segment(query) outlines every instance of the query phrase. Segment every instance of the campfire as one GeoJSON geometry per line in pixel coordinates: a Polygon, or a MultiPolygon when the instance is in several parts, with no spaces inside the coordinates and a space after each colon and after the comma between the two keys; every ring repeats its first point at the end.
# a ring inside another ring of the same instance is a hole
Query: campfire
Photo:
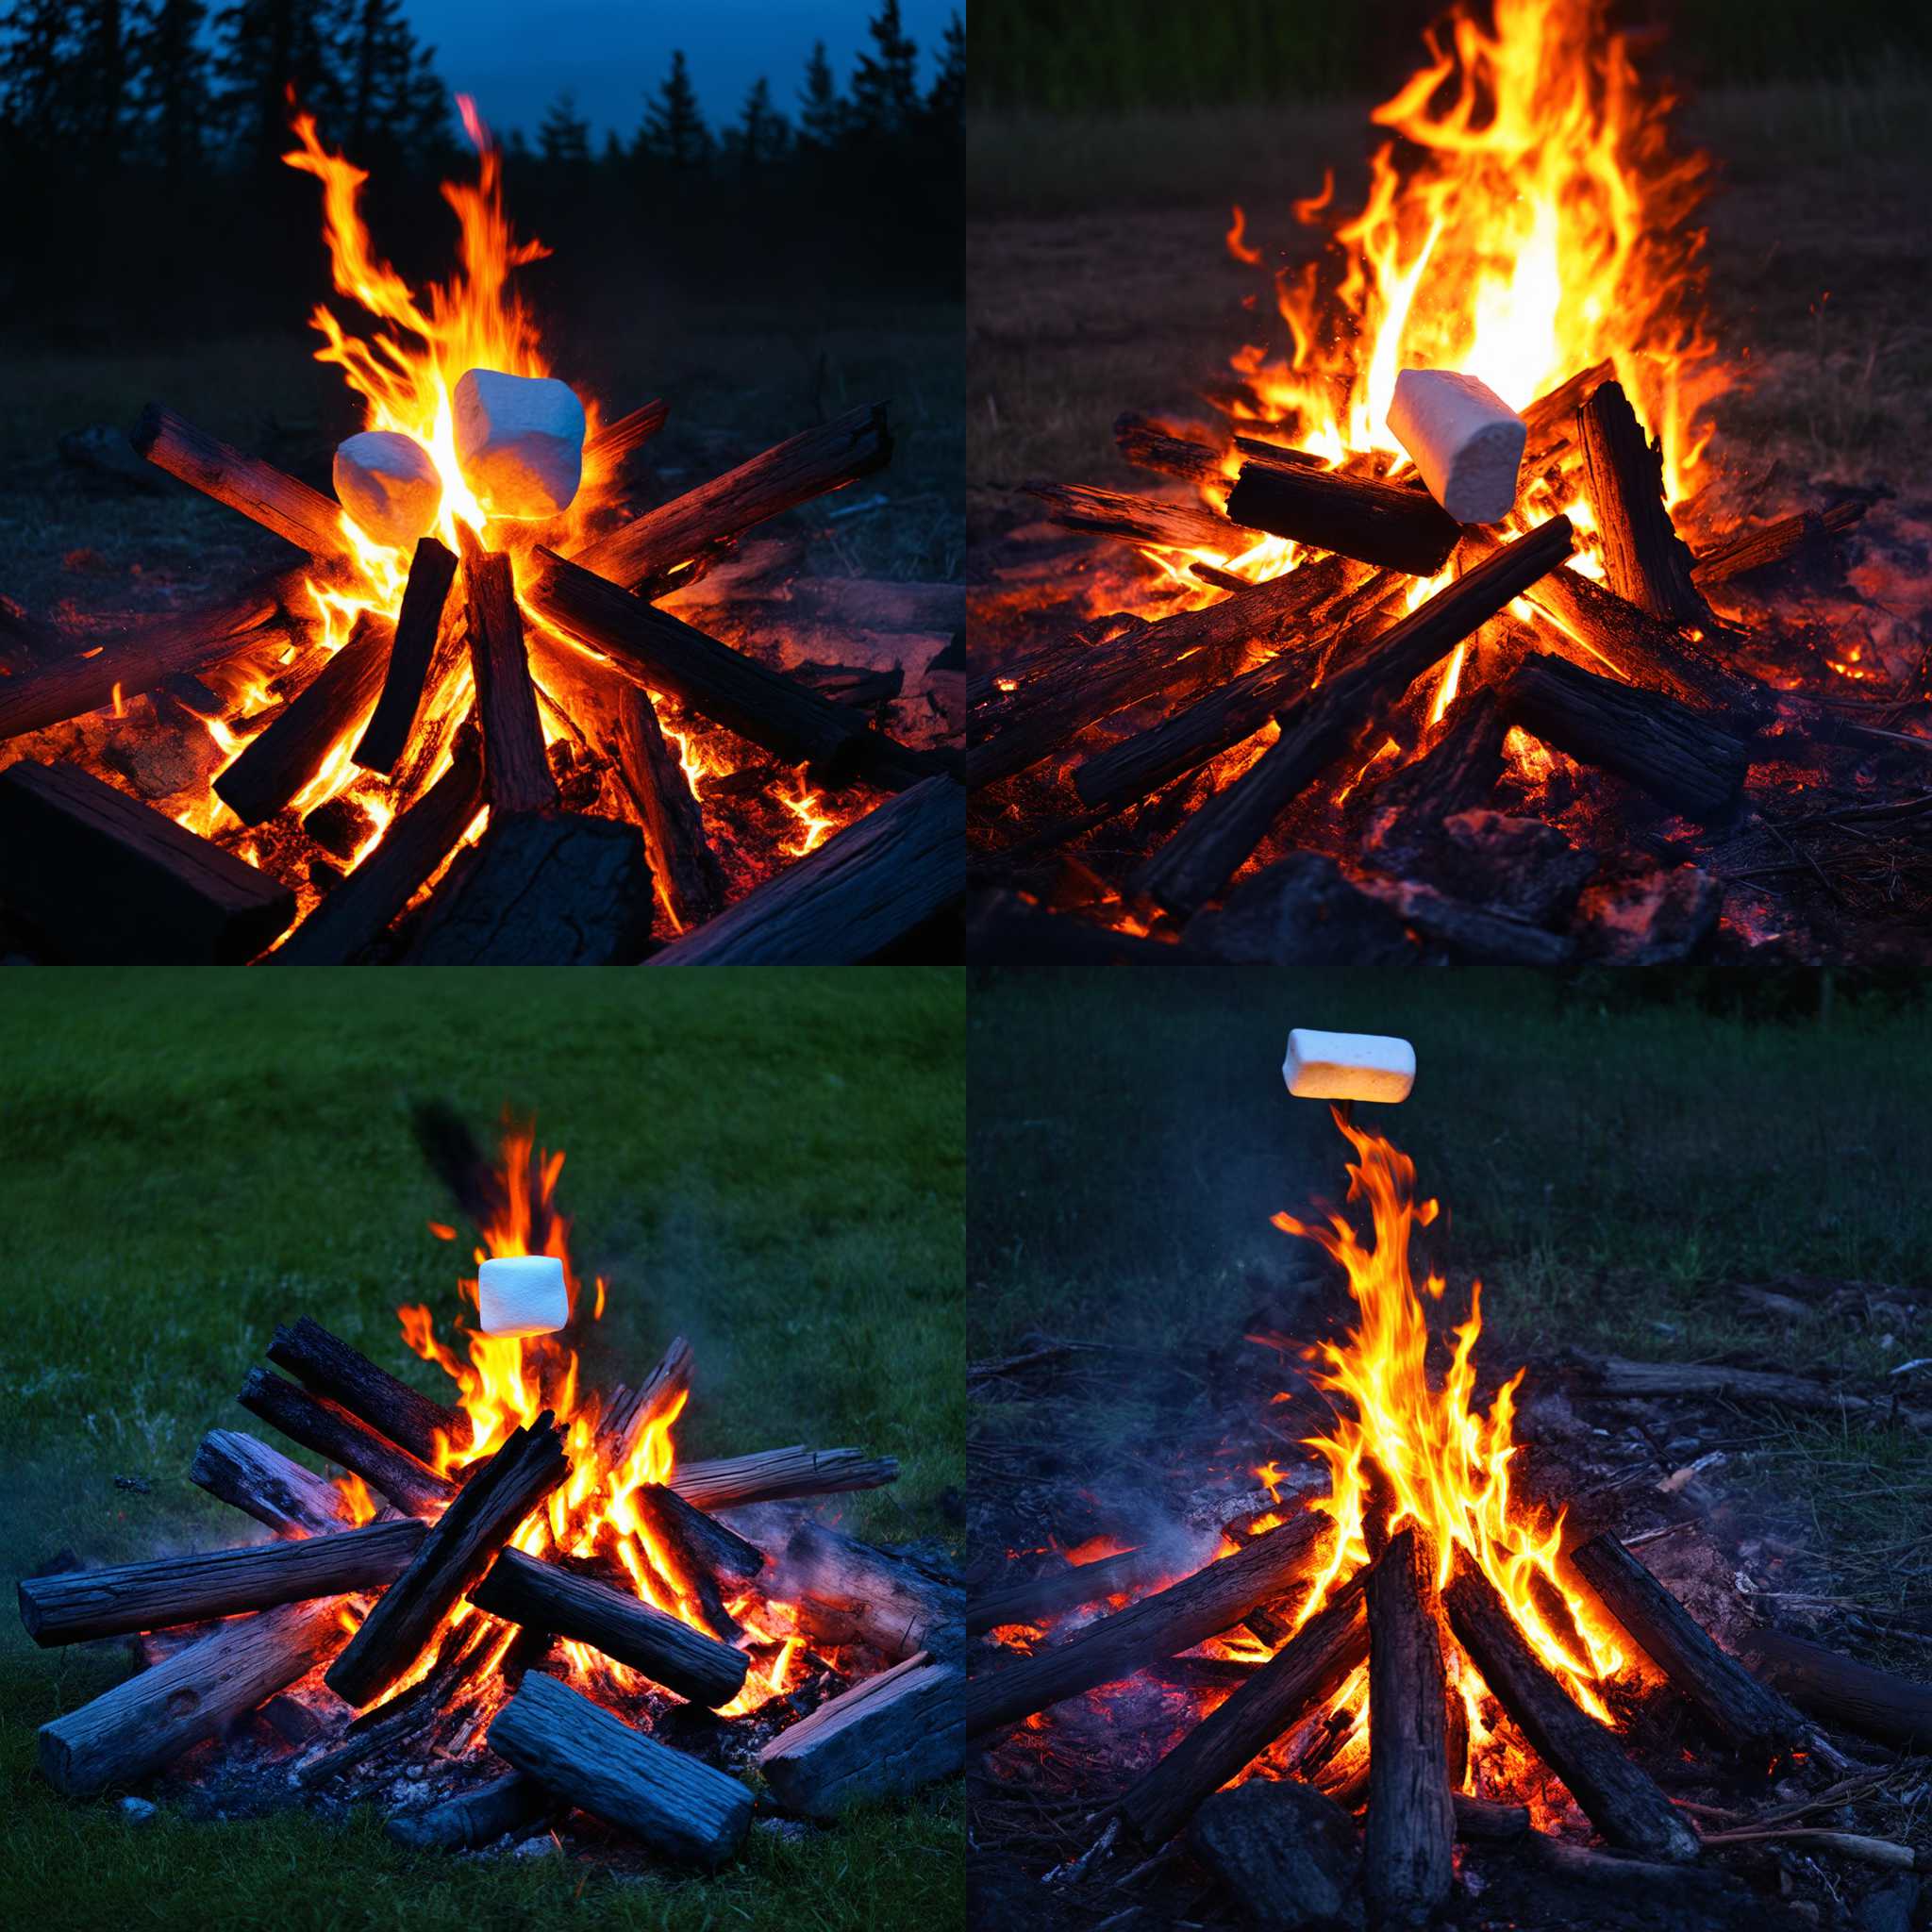
{"type": "Polygon", "coordinates": [[[1224,959],[1386,961],[1427,954],[1505,963],[1664,962],[1707,943],[1838,958],[1917,922],[1927,700],[1915,629],[1887,606],[1903,585],[1861,518],[1874,491],[1813,490],[1785,472],[1754,476],[1716,438],[1712,405],[1751,381],[1747,343],[1722,341],[1707,312],[1698,208],[1711,164],[1674,144],[1670,97],[1640,80],[1630,42],[1607,28],[1598,0],[1494,0],[1492,25],[1462,7],[1429,36],[1427,61],[1373,117],[1381,134],[1360,206],[1345,208],[1333,174],[1292,212],[1324,240],[1316,259],[1286,258],[1274,232],[1237,207],[1225,247],[1262,277],[1205,422],[1123,414],[1115,437],[1124,460],[1168,481],[1142,493],[1046,481],[1023,485],[1046,518],[1015,527],[975,599],[972,734],[976,951],[987,957],[1154,957],[1148,939],[1224,959]]]}
{"type": "Polygon", "coordinates": [[[695,1365],[681,1337],[634,1386],[585,1389],[576,1344],[605,1314],[607,1283],[578,1279],[555,1191],[564,1159],[512,1127],[493,1167],[453,1116],[432,1108],[421,1120],[423,1142],[479,1236],[455,1341],[440,1336],[428,1306],[399,1308],[403,1341],[449,1377],[451,1400],[427,1398],[308,1317],[281,1328],[242,1388],[242,1406],[342,1471],[327,1481],[251,1434],[217,1427],[198,1446],[192,1480],[274,1532],[269,1542],[23,1581],[22,1619],[42,1646],[137,1633],[138,1674],[41,1731],[42,1774],[75,1797],[137,1784],[174,1763],[190,1785],[245,1791],[247,1803],[378,1797],[404,1843],[456,1850],[568,1826],[582,1837],[712,1868],[738,1854],[758,1801],[739,1773],[758,1772],[768,1805],[800,1819],[830,1819],[856,1797],[905,1791],[959,1767],[959,1591],[943,1573],[846,1536],[798,1501],[891,1483],[898,1465],[847,1449],[782,1448],[705,1462],[682,1459],[674,1446],[695,1365]]]}
{"type": "Polygon", "coordinates": [[[853,408],[656,508],[631,514],[625,469],[666,421],[661,401],[609,420],[581,384],[557,377],[512,275],[547,251],[514,235],[503,208],[498,150],[465,100],[478,175],[443,190],[461,227],[459,272],[419,293],[377,255],[358,206],[366,176],[298,115],[289,164],[318,181],[335,290],[366,313],[361,333],[322,304],[310,321],[363,408],[365,427],[335,453],[335,498],[150,405],[132,437],[139,455],[296,545],[307,562],[259,578],[220,604],[74,638],[10,623],[0,716],[9,766],[0,783],[0,894],[48,957],[119,961],[570,963],[863,960],[909,939],[958,897],[960,796],[948,775],[945,658],[958,627],[949,587],[798,576],[796,547],[736,544],[754,525],[881,470],[891,455],[885,405],[853,408]]]}

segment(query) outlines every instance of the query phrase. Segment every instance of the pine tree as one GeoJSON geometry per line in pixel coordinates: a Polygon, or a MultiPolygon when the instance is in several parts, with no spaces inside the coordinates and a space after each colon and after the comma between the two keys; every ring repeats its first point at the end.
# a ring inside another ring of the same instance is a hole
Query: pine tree
{"type": "Polygon", "coordinates": [[[854,73],[852,91],[852,120],[860,132],[870,135],[901,133],[914,122],[919,108],[916,43],[905,33],[899,0],[885,0],[880,12],[867,24],[874,50],[860,52],[854,73]]]}
{"type": "Polygon", "coordinates": [[[587,166],[590,159],[590,124],[577,115],[575,93],[567,89],[558,96],[547,111],[538,134],[539,150],[545,161],[587,166]]]}
{"type": "Polygon", "coordinates": [[[926,101],[927,112],[941,127],[956,127],[963,117],[966,78],[966,28],[961,13],[954,11],[942,38],[940,64],[926,101]]]}
{"type": "Polygon", "coordinates": [[[122,158],[129,108],[127,22],[120,0],[85,0],[72,9],[79,25],[79,43],[74,73],[78,125],[75,131],[81,149],[98,169],[111,169],[122,158]]]}
{"type": "Polygon", "coordinates": [[[824,42],[817,42],[807,66],[806,86],[800,94],[799,135],[801,143],[824,149],[834,148],[842,137],[846,123],[846,103],[840,97],[824,42]]]}
{"type": "Polygon", "coordinates": [[[769,82],[761,75],[748,92],[741,118],[725,137],[727,147],[738,165],[748,173],[781,158],[790,143],[791,126],[773,106],[769,82]]]}
{"type": "Polygon", "coordinates": [[[204,0],[145,0],[134,18],[130,45],[133,98],[142,116],[144,146],[158,158],[168,178],[175,181],[186,174],[201,155],[208,109],[208,54],[201,36],[208,10],[204,0]]]}
{"type": "Polygon", "coordinates": [[[0,43],[0,119],[23,143],[44,152],[72,135],[75,118],[73,77],[77,43],[73,9],[62,0],[18,0],[4,18],[5,39],[0,43]]]}
{"type": "Polygon", "coordinates": [[[447,140],[448,95],[433,69],[433,49],[421,47],[403,14],[401,0],[348,0],[336,50],[344,91],[343,135],[346,151],[362,165],[378,165],[397,158],[421,157],[447,140]]]}
{"type": "Polygon", "coordinates": [[[249,164],[265,171],[274,167],[289,145],[290,92],[297,108],[315,114],[325,128],[335,129],[342,98],[334,49],[341,8],[329,0],[235,0],[215,18],[218,39],[214,68],[219,86],[213,105],[219,120],[230,129],[240,157],[249,164]]]}
{"type": "Polygon", "coordinates": [[[709,158],[713,141],[702,114],[690,76],[685,54],[679,49],[673,53],[672,69],[656,95],[650,99],[638,142],[639,152],[677,173],[690,174],[702,169],[709,158]]]}

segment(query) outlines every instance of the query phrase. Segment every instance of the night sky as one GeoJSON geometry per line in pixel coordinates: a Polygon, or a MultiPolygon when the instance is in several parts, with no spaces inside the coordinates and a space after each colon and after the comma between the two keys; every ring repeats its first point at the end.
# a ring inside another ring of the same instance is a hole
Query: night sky
{"type": "MultiPolygon", "coordinates": [[[[673,48],[684,49],[705,113],[714,125],[736,119],[747,91],[761,73],[770,79],[775,106],[791,117],[811,45],[822,38],[843,91],[874,6],[866,0],[408,0],[406,10],[418,36],[436,49],[436,68],[454,90],[474,94],[486,121],[502,133],[517,125],[533,137],[549,103],[569,88],[598,142],[612,128],[628,141],[642,118],[645,99],[668,72],[673,48]]],[[[929,80],[935,53],[957,0],[901,0],[907,30],[919,44],[923,77],[929,80]]]]}

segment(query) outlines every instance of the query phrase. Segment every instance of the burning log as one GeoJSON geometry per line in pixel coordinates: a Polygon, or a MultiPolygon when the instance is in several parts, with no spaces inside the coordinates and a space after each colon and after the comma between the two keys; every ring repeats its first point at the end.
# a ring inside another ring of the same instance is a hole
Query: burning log
{"type": "Polygon", "coordinates": [[[694,1703],[716,1708],[729,1703],[741,1691],[750,1664],[747,1656],[625,1591],[509,1547],[497,1554],[487,1574],[466,1591],[470,1601],[489,1614],[584,1643],[694,1703]]]}
{"type": "Polygon", "coordinates": [[[886,466],[892,451],[884,404],[858,407],[832,422],[806,431],[618,528],[580,552],[576,559],[586,571],[632,588],[653,583],[708,546],[734,538],[759,523],[886,466]]]}
{"type": "Polygon", "coordinates": [[[1282,459],[1286,453],[1241,437],[1236,446],[1246,458],[1225,505],[1229,522],[1418,577],[1431,578],[1442,569],[1462,536],[1462,527],[1425,491],[1282,459]]]}
{"type": "Polygon", "coordinates": [[[426,1536],[408,1570],[383,1594],[324,1679],[335,1692],[358,1708],[374,1702],[408,1672],[432,1641],[439,1624],[457,1602],[479,1581],[506,1541],[531,1509],[563,1481],[570,1469],[550,1410],[544,1410],[534,1425],[519,1427],[458,1492],[426,1536]]]}
{"type": "Polygon", "coordinates": [[[698,1602],[707,1626],[715,1638],[735,1644],[743,1633],[724,1604],[721,1580],[739,1586],[756,1579],[767,1561],[761,1550],[663,1485],[646,1484],[630,1491],[630,1505],[650,1528],[655,1545],[672,1562],[675,1581],[698,1602]]]}
{"type": "Polygon", "coordinates": [[[1490,1802],[1459,1792],[1452,1792],[1452,1807],[1456,1837],[1459,1841],[1480,1843],[1509,1843],[1521,1840],[1531,1828],[1527,1806],[1490,1802]]]}
{"type": "Polygon", "coordinates": [[[879,1487],[897,1480],[898,1463],[894,1458],[870,1458],[850,1447],[817,1453],[801,1445],[740,1457],[679,1464],[674,1468],[670,1486],[693,1506],[708,1510],[879,1487]]]}
{"type": "Polygon", "coordinates": [[[1392,1537],[1365,1583],[1370,1641],[1370,1714],[1369,1804],[1365,1845],[1365,1882],[1372,1924],[1425,1924],[1452,1888],[1455,1829],[1446,1754],[1445,1677],[1425,1557],[1413,1526],[1392,1537]]]}
{"type": "Polygon", "coordinates": [[[1539,653],[1526,659],[1511,677],[1501,697],[1506,716],[1546,742],[1625,778],[1671,807],[1699,820],[1719,819],[1737,806],[1750,764],[1746,743],[1665,695],[1600,676],[1553,654],[1539,653]]]}
{"type": "Polygon", "coordinates": [[[1057,1702],[1130,1674],[1149,1662],[1169,1657],[1230,1627],[1257,1607],[1285,1592],[1301,1574],[1320,1532],[1320,1518],[1303,1513],[1173,1586],[1092,1624],[1064,1641],[972,1680],[967,1690],[967,1730],[970,1737],[1007,1726],[1057,1702]]]}
{"type": "Polygon", "coordinates": [[[858,964],[875,958],[963,895],[965,880],[965,792],[951,777],[935,774],[880,806],[829,838],[825,843],[649,960],[652,966],[731,964],[858,964]]]}
{"type": "Polygon", "coordinates": [[[1698,1857],[1697,1838],[1655,1783],[1627,1757],[1612,1734],[1576,1706],[1535,1654],[1490,1581],[1465,1561],[1442,1594],[1451,1627],[1491,1691],[1609,1843],[1670,1863],[1689,1863],[1698,1857]]]}
{"type": "Polygon", "coordinates": [[[706,833],[701,808],[680,762],[668,747],[649,692],[625,683],[617,695],[617,754],[619,772],[642,819],[647,853],[652,869],[675,916],[688,928],[700,924],[724,908],[727,893],[724,873],[706,833]]]}
{"type": "Polygon", "coordinates": [[[61,955],[76,961],[144,964],[238,964],[249,959],[286,928],[294,915],[294,897],[287,888],[160,813],[69,764],[44,765],[23,759],[0,774],[0,895],[61,955]]]}
{"type": "Polygon", "coordinates": [[[821,1524],[809,1521],[800,1525],[785,1549],[776,1588],[793,1603],[798,1629],[818,1641],[838,1646],[860,1640],[894,1661],[921,1652],[945,1656],[958,1652],[963,1641],[963,1592],[956,1586],[939,1581],[909,1563],[821,1524]]]}
{"type": "Polygon", "coordinates": [[[251,1371],[237,1399],[241,1405],[306,1447],[358,1475],[409,1515],[433,1518],[458,1495],[458,1486],[332,1400],[308,1392],[281,1377],[258,1368],[251,1371]]]}
{"type": "Polygon", "coordinates": [[[1124,460],[1132,465],[1202,486],[1227,486],[1226,455],[1222,449],[1189,439],[1175,437],[1136,412],[1124,412],[1114,424],[1115,445],[1124,460]]]}
{"type": "Polygon", "coordinates": [[[822,1819],[834,1819],[852,1803],[898,1796],[962,1768],[965,1742],[961,1711],[964,1668],[919,1654],[851,1688],[768,1742],[760,1752],[758,1764],[778,1804],[787,1813],[822,1819]]]}
{"type": "Polygon", "coordinates": [[[1417,935],[1473,963],[1552,970],[1569,963],[1576,952],[1576,941],[1568,935],[1552,932],[1522,916],[1491,907],[1475,905],[1408,879],[1365,880],[1359,890],[1385,906],[1417,935]]]}
{"type": "Polygon", "coordinates": [[[715,1870],[742,1845],[753,1810],[753,1795],[745,1786],[724,1773],[646,1737],[551,1676],[533,1671],[490,1726],[490,1748],[564,1801],[637,1836],[653,1848],[677,1858],[715,1870]]]}
{"type": "Polygon", "coordinates": [[[1222,553],[1247,549],[1252,540],[1248,533],[1208,508],[1097,488],[1034,481],[1020,487],[1046,506],[1049,522],[1068,530],[1124,539],[1134,543],[1179,549],[1208,549],[1222,553]]]}
{"type": "Polygon", "coordinates": [[[245,824],[258,824],[281,810],[317,775],[336,743],[374,702],[382,683],[393,635],[393,625],[373,611],[360,614],[349,638],[305,687],[215,779],[213,789],[245,824]]]}
{"type": "Polygon", "coordinates": [[[355,764],[366,770],[392,773],[408,746],[430,689],[429,677],[457,563],[456,556],[433,537],[424,536],[415,546],[379,698],[353,755],[355,764]]]}
{"type": "Polygon", "coordinates": [[[1932,1686],[1867,1666],[1816,1644],[1780,1632],[1759,1629],[1745,1633],[1740,1645],[1756,1674],[1816,1718],[1907,1751],[1924,1749],[1932,1740],[1932,1686]]]}
{"type": "Polygon", "coordinates": [[[1585,488],[1596,523],[1607,583],[1613,591],[1655,618],[1679,624],[1709,624],[1711,612],[1690,578],[1694,560],[1674,528],[1664,501],[1661,448],[1647,440],[1620,383],[1610,380],[1596,387],[1576,411],[1576,440],[1583,458],[1585,488]]]}
{"type": "Polygon", "coordinates": [[[268,1359],[287,1371],[313,1394],[328,1398],[432,1468],[441,1442],[459,1449],[470,1443],[471,1424],[461,1410],[438,1404],[392,1375],[306,1315],[291,1325],[279,1325],[267,1350],[268,1359]]]}
{"type": "Polygon", "coordinates": [[[328,1535],[22,1580],[17,1588],[23,1624],[35,1642],[45,1647],[219,1618],[302,1600],[364,1591],[390,1583],[405,1570],[426,1531],[419,1521],[400,1520],[328,1535]]]}
{"type": "Polygon", "coordinates": [[[469,641],[484,744],[486,791],[495,814],[540,812],[556,808],[559,798],[548,760],[530,673],[509,556],[478,551],[466,557],[464,571],[468,604],[469,641]]]}
{"type": "Polygon", "coordinates": [[[647,1378],[635,1391],[619,1386],[600,1413],[595,1439],[595,1460],[599,1467],[621,1470],[630,1461],[649,1426],[676,1410],[687,1394],[695,1360],[688,1340],[675,1337],[647,1378]]]}
{"type": "Polygon", "coordinates": [[[385,1829],[390,1839],[411,1849],[453,1851],[482,1848],[508,1833],[544,1822],[561,1807],[541,1783],[519,1773],[513,1773],[425,1809],[397,1812],[386,1821],[385,1829]]]}
{"type": "Polygon", "coordinates": [[[72,1797],[137,1782],[210,1737],[215,1737],[267,1698],[301,1677],[334,1650],[343,1637],[334,1600],[325,1599],[289,1605],[234,1621],[39,1730],[39,1765],[54,1788],[72,1797]]]}
{"type": "Polygon", "coordinates": [[[1255,765],[1208,801],[1136,874],[1134,889],[1179,916],[1190,915],[1223,888],[1281,814],[1313,778],[1342,755],[1365,724],[1462,640],[1570,553],[1574,538],[1568,519],[1556,517],[1512,541],[1446,587],[1392,627],[1329,682],[1305,696],[1283,718],[1281,736],[1255,765]]]}
{"type": "Polygon", "coordinates": [[[1507,729],[1493,690],[1487,685],[1459,702],[1444,733],[1424,757],[1391,774],[1373,793],[1368,845],[1373,858],[1407,863],[1421,847],[1436,837],[1445,819],[1486,805],[1502,774],[1507,729]]]}
{"type": "Polygon", "coordinates": [[[1157,1848],[1182,1830],[1199,1806],[1310,1711],[1331,1697],[1369,1655],[1370,1638],[1360,1580],[1351,1578],[1311,1620],[1127,1791],[1119,1808],[1145,1844],[1157,1848]]]}
{"type": "Polygon", "coordinates": [[[658,433],[668,417],[668,405],[661,399],[656,399],[601,427],[584,445],[583,463],[586,472],[617,470],[631,455],[658,433]]]}
{"type": "Polygon", "coordinates": [[[191,1479],[199,1487],[267,1525],[279,1538],[331,1536],[354,1525],[349,1504],[339,1489],[246,1432],[213,1429],[202,1438],[191,1468],[191,1479]]]}
{"type": "Polygon", "coordinates": [[[1006,1624],[1030,1624],[1064,1610],[1075,1608],[1132,1588],[1166,1572],[1167,1559],[1153,1550],[1136,1549],[1084,1564],[1069,1564],[1052,1573],[971,1597],[968,1604],[965,1625],[968,1635],[979,1635],[1006,1624]]]}
{"type": "Polygon", "coordinates": [[[1758,529],[1744,532],[1696,559],[1691,572],[1692,583],[1701,592],[1748,572],[1787,558],[1805,545],[1846,533],[1863,520],[1868,505],[1854,501],[1840,504],[1820,515],[1806,512],[1783,518],[1758,529]]]}
{"type": "Polygon", "coordinates": [[[1598,387],[1615,377],[1614,362],[1608,359],[1582,370],[1521,411],[1528,433],[1519,474],[1524,487],[1574,451],[1577,409],[1598,387]]]}
{"type": "Polygon", "coordinates": [[[1606,1533],[1583,1544],[1573,1556],[1574,1566],[1623,1628],[1674,1685],[1737,1750],[1762,1766],[1776,1763],[1804,1744],[1809,1728],[1798,1713],[1720,1649],[1683,1607],[1619,1541],[1606,1533]]]}

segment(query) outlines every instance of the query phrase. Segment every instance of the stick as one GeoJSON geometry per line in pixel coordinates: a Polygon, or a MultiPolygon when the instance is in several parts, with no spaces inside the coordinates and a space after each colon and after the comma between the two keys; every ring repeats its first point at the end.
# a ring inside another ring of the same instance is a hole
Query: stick
{"type": "Polygon", "coordinates": [[[674,1467],[670,1487],[699,1508],[708,1510],[879,1487],[897,1480],[898,1463],[894,1458],[870,1458],[852,1447],[818,1452],[801,1445],[730,1458],[693,1462],[674,1467]]]}
{"type": "Polygon", "coordinates": [[[910,1564],[819,1523],[808,1522],[800,1525],[787,1546],[773,1591],[792,1601],[798,1629],[820,1642],[839,1647],[860,1640],[891,1659],[902,1659],[921,1651],[942,1657],[956,1654],[963,1644],[963,1591],[955,1585],[940,1582],[910,1564]]]}
{"type": "Polygon", "coordinates": [[[687,1340],[681,1336],[674,1338],[657,1365],[637,1391],[618,1390],[599,1417],[595,1441],[595,1462],[599,1468],[624,1471],[653,1424],[675,1413],[688,1392],[694,1365],[694,1356],[687,1340]]]}
{"type": "Polygon", "coordinates": [[[468,605],[470,648],[484,744],[486,791],[494,810],[504,813],[544,811],[556,808],[559,797],[548,760],[530,675],[509,556],[478,551],[466,559],[464,570],[468,605]]]}
{"type": "Polygon", "coordinates": [[[1246,458],[1226,502],[1228,521],[1425,579],[1439,574],[1460,540],[1463,528],[1425,491],[1282,460],[1264,445],[1238,438],[1237,446],[1246,458]]]}
{"type": "Polygon", "coordinates": [[[1907,1844],[1868,1836],[1815,1827],[1778,1827],[1760,1830],[1744,1829],[1721,1831],[1705,1835],[1706,1845],[1727,1846],[1759,1843],[1797,1841],[1889,1870],[1932,1872],[1932,1855],[1907,1844]]]}
{"type": "Polygon", "coordinates": [[[1815,1718],[1908,1751],[1932,1745],[1932,1687],[1861,1664],[1819,1645],[1779,1632],[1762,1629],[1747,1632],[1740,1643],[1754,1673],[1815,1718]]]}
{"type": "Polygon", "coordinates": [[[1046,505],[1049,522],[1068,530],[1124,539],[1134,543],[1186,550],[1206,549],[1223,555],[1241,552],[1252,546],[1251,535],[1214,511],[1196,505],[1180,504],[1103,489],[1035,481],[1021,485],[1022,490],[1046,505]]]}
{"type": "Polygon", "coordinates": [[[1165,1574],[1169,1561],[1152,1549],[1136,1549],[1081,1565],[1065,1565],[1058,1570],[973,1596],[967,1606],[966,1631],[975,1636],[1008,1624],[1033,1624],[1064,1610],[1079,1607],[1165,1574]]]}
{"type": "Polygon", "coordinates": [[[391,774],[412,737],[423,705],[446,603],[457,567],[456,556],[432,536],[423,536],[415,547],[383,683],[375,708],[352,756],[355,763],[363,769],[391,774]]]}
{"type": "Polygon", "coordinates": [[[267,1351],[268,1359],[290,1373],[312,1393],[333,1401],[432,1468],[441,1448],[466,1448],[472,1437],[469,1420],[462,1410],[439,1404],[404,1383],[306,1315],[291,1325],[278,1325],[267,1351]]]}
{"type": "Polygon", "coordinates": [[[1132,465],[1204,486],[1225,487],[1230,479],[1227,473],[1227,451],[1170,434],[1142,415],[1127,411],[1117,418],[1114,426],[1115,444],[1123,459],[1132,465]]]}
{"type": "Polygon", "coordinates": [[[1620,383],[1613,380],[1599,385],[1578,408],[1575,437],[1583,458],[1585,489],[1594,515],[1609,588],[1655,618],[1678,624],[1708,625],[1710,610],[1691,579],[1692,557],[1674,531],[1664,500],[1660,446],[1648,441],[1620,383]]]}
{"type": "Polygon", "coordinates": [[[520,1773],[513,1773],[425,1809],[395,1812],[384,1824],[391,1840],[414,1849],[452,1851],[481,1848],[508,1833],[547,1821],[559,1807],[542,1785],[520,1773]]]}
{"type": "Polygon", "coordinates": [[[962,1703],[964,1670],[958,1662],[938,1662],[923,1653],[849,1689],[763,1745],[758,1763],[779,1807],[791,1814],[830,1820],[857,1802],[902,1796],[926,1783],[960,1770],[964,1757],[962,1703]]]}
{"type": "Polygon", "coordinates": [[[585,471],[609,475],[617,471],[631,454],[658,433],[668,416],[668,405],[661,399],[656,399],[601,427],[586,443],[583,454],[585,471]]]}
{"type": "Polygon", "coordinates": [[[408,1515],[433,1518],[456,1497],[458,1487],[334,1402],[310,1393],[259,1367],[251,1371],[238,1397],[239,1404],[305,1446],[358,1474],[408,1515]]]}
{"type": "Polygon", "coordinates": [[[668,748],[650,693],[625,683],[617,695],[617,754],[619,770],[642,819],[646,846],[652,868],[677,920],[687,928],[699,925],[724,908],[727,895],[724,872],[707,836],[701,808],[680,763],[668,748]]]}
{"type": "Polygon", "coordinates": [[[201,1440],[191,1468],[191,1479],[201,1488],[270,1527],[279,1538],[331,1536],[354,1525],[347,1499],[338,1488],[248,1433],[213,1428],[201,1440]]]}

